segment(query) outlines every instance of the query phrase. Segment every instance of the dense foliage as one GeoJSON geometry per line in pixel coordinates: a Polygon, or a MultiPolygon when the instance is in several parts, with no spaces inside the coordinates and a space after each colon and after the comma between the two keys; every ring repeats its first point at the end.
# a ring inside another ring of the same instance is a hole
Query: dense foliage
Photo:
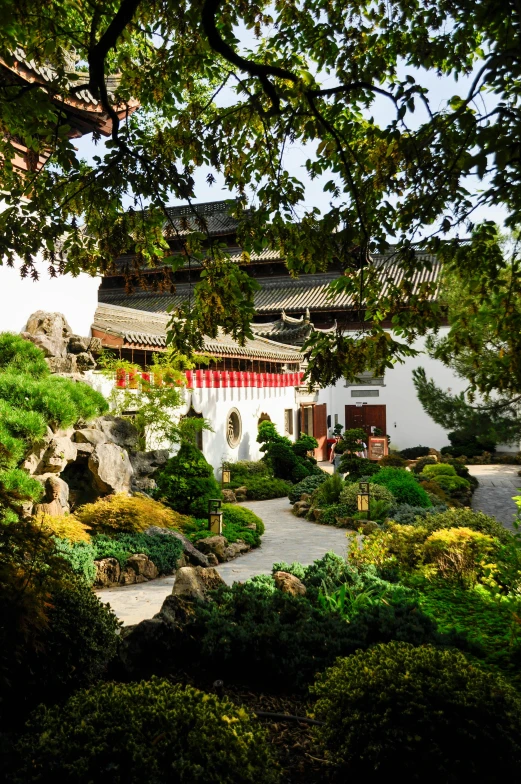
{"type": "Polygon", "coordinates": [[[259,426],[257,441],[263,445],[259,448],[264,455],[263,459],[269,467],[275,477],[292,482],[299,482],[309,475],[319,471],[314,458],[308,456],[308,452],[312,451],[318,446],[318,442],[313,437],[303,434],[294,442],[278,433],[272,422],[268,421],[262,421],[259,426]]]}
{"type": "Polygon", "coordinates": [[[389,467],[381,469],[371,480],[375,483],[384,486],[391,492],[398,503],[405,503],[417,506],[427,507],[431,506],[431,502],[426,492],[421,486],[413,474],[402,469],[389,467]]]}
{"type": "MultiPolygon", "coordinates": [[[[89,685],[101,677],[116,650],[119,622],[108,606],[101,603],[88,586],[81,582],[63,581],[52,586],[52,592],[48,595],[47,620],[45,627],[37,631],[31,629],[31,637],[27,645],[13,651],[14,640],[7,640],[2,652],[7,670],[1,679],[2,703],[9,706],[9,712],[3,716],[11,723],[23,718],[29,709],[41,702],[52,703],[60,702],[78,688],[89,685]]],[[[24,630],[12,626],[12,616],[5,615],[7,633],[19,636],[24,630]]]]}
{"type": "Polygon", "coordinates": [[[88,420],[106,411],[108,406],[103,396],[84,383],[52,375],[45,361],[43,351],[30,342],[10,333],[0,333],[0,522],[16,522],[23,502],[38,501],[43,493],[43,486],[18,467],[32,447],[46,432],[48,425],[54,430],[72,425],[80,418],[88,420]]]}
{"type": "Polygon", "coordinates": [[[117,494],[105,498],[101,498],[93,503],[84,505],[75,511],[75,515],[82,524],[89,528],[92,533],[141,533],[153,525],[162,528],[178,528],[184,523],[184,516],[166,507],[161,503],[141,494],[130,496],[123,494],[117,494]]]}
{"type": "Polygon", "coordinates": [[[184,784],[203,781],[212,784],[275,784],[279,779],[278,771],[270,753],[264,732],[247,710],[190,687],[173,686],[170,682],[154,678],[147,682],[124,684],[107,683],[76,694],[61,708],[42,708],[32,717],[27,733],[19,743],[20,766],[13,780],[17,782],[49,784],[58,780],[66,780],[72,784],[86,784],[90,781],[111,782],[115,784],[174,781],[184,784]]]}
{"type": "Polygon", "coordinates": [[[320,472],[322,473],[313,474],[307,477],[292,487],[288,494],[290,503],[295,503],[301,499],[301,497],[304,493],[308,494],[312,494],[321,484],[327,480],[328,476],[325,472],[320,472]]]}
{"type": "Polygon", "coordinates": [[[156,497],[162,499],[178,512],[198,516],[206,516],[208,511],[208,500],[221,498],[221,489],[214,476],[213,469],[199,449],[193,444],[189,442],[183,442],[175,456],[169,459],[165,465],[158,473],[156,479],[157,486],[156,497]]]}
{"type": "MultiPolygon", "coordinates": [[[[264,523],[258,516],[248,509],[232,504],[222,504],[223,516],[223,536],[231,543],[241,540],[253,547],[258,547],[261,542],[261,537],[264,532],[264,523]]],[[[208,523],[207,519],[192,519],[183,526],[183,531],[193,543],[203,538],[214,536],[212,532],[208,530],[208,523]]]]}
{"type": "Polygon", "coordinates": [[[458,782],[471,779],[482,784],[516,776],[521,762],[521,703],[515,690],[503,679],[480,670],[458,652],[438,649],[428,646],[416,648],[407,643],[391,642],[340,660],[320,678],[314,689],[317,696],[316,713],[326,723],[316,731],[336,781],[354,780],[377,782],[396,776],[397,771],[408,781],[433,781],[458,782]]]}
{"type": "MultiPolygon", "coordinates": [[[[509,3],[506,14],[498,3],[441,2],[344,5],[221,6],[217,3],[156,6],[134,0],[82,7],[54,0],[49,5],[8,3],[0,43],[4,59],[21,49],[37,69],[54,69],[31,90],[8,82],[0,114],[3,129],[1,191],[8,196],[0,227],[0,255],[5,262],[23,259],[24,273],[32,274],[37,253],[43,252],[55,271],[105,270],[115,257],[128,253],[144,263],[161,265],[172,256],[163,234],[166,206],[173,197],[192,204],[196,193],[195,170],[243,199],[253,187],[255,211],[236,206],[245,253],[261,252],[267,244],[280,246],[292,274],[319,271],[336,258],[347,273],[333,281],[333,291],[362,304],[368,325],[361,336],[342,331],[313,333],[310,347],[312,379],[325,382],[373,368],[380,376],[393,360],[413,353],[406,343],[439,321],[440,311],[428,281],[414,294],[408,283],[431,263],[414,245],[427,226],[429,239],[419,250],[435,248],[437,236],[467,225],[477,206],[503,206],[510,228],[520,224],[519,163],[515,146],[519,124],[519,82],[517,6],[509,3]],[[89,90],[113,125],[111,142],[87,163],[68,136],[64,107],[73,100],[75,87],[89,90]],[[329,203],[323,214],[309,208],[304,179],[290,173],[284,152],[293,145],[306,151],[303,172],[323,185],[329,203]],[[389,238],[395,239],[400,275],[380,277],[366,263],[368,252],[386,247],[389,238]],[[27,146],[32,160],[47,148],[52,164],[27,175],[12,163],[20,144],[27,146]],[[405,342],[392,339],[382,326],[390,318],[405,342]],[[441,95],[429,91],[432,73],[442,80],[441,95]],[[493,110],[477,97],[487,92],[495,95],[493,110]],[[108,77],[120,71],[115,98],[108,77]],[[239,29],[249,42],[245,52],[239,29]],[[226,87],[226,112],[220,99],[226,87]]],[[[188,352],[201,348],[203,333],[215,337],[219,327],[241,340],[250,335],[255,284],[245,271],[228,259],[217,239],[205,259],[199,245],[205,237],[204,223],[197,219],[186,230],[183,250],[204,261],[204,275],[195,283],[191,301],[174,313],[171,338],[188,352]]],[[[464,272],[480,300],[505,302],[496,285],[499,270],[506,268],[474,234],[473,242],[442,245],[446,258],[464,272]]],[[[521,334],[514,309],[502,308],[500,322],[511,335],[521,334]]],[[[460,343],[472,342],[467,330],[456,331],[460,343]]],[[[184,261],[170,260],[174,269],[184,261]]]]}
{"type": "Polygon", "coordinates": [[[429,447],[425,447],[420,445],[416,447],[411,447],[404,449],[400,451],[400,456],[405,459],[410,460],[414,460],[418,458],[428,456],[430,451],[429,447]]]}
{"type": "Polygon", "coordinates": [[[99,559],[112,557],[118,560],[123,569],[126,565],[128,559],[132,554],[141,553],[147,555],[158,569],[160,574],[170,574],[175,571],[177,562],[183,552],[183,543],[175,537],[159,534],[155,534],[123,533],[115,536],[97,535],[92,538],[95,559],[99,559]]]}
{"type": "MultiPolygon", "coordinates": [[[[341,493],[340,498],[340,502],[347,507],[347,514],[355,514],[358,508],[357,501],[360,490],[358,484],[354,483],[347,483],[341,493]]],[[[373,479],[369,484],[369,497],[370,505],[377,501],[384,501],[388,503],[390,508],[395,502],[395,498],[391,490],[384,485],[376,484],[373,479]]]]}

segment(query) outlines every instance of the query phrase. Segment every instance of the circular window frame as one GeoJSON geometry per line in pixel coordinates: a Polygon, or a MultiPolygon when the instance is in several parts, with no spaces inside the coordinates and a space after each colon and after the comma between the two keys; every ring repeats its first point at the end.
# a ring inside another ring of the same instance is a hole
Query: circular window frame
{"type": "Polygon", "coordinates": [[[228,413],[226,421],[226,436],[228,445],[233,449],[237,448],[239,446],[242,436],[242,421],[240,413],[237,408],[232,408],[228,413]],[[233,430],[233,434],[230,433],[230,422],[233,416],[235,421],[232,425],[233,430]]]}

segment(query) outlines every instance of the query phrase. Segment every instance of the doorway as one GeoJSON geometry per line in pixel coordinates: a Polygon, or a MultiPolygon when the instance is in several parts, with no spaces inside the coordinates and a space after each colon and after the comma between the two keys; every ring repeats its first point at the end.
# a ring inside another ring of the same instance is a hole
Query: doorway
{"type": "Polygon", "coordinates": [[[360,428],[364,430],[368,439],[374,432],[374,428],[379,428],[385,436],[387,434],[386,419],[386,405],[369,405],[364,403],[360,406],[348,405],[345,406],[345,428],[348,429],[360,428]]]}

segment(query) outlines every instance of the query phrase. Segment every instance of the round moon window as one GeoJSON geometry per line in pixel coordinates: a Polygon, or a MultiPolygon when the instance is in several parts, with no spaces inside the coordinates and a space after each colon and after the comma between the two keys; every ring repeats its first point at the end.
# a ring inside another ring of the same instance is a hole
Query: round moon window
{"type": "Polygon", "coordinates": [[[238,446],[241,438],[242,431],[242,427],[240,415],[237,409],[233,409],[228,413],[227,424],[227,440],[230,447],[234,448],[238,446]]]}

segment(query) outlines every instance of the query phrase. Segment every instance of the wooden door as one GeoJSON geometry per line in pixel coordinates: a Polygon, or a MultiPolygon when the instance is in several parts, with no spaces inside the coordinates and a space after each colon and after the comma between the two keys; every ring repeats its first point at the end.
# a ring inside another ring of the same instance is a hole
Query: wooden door
{"type": "Polygon", "coordinates": [[[385,436],[387,432],[386,423],[386,405],[370,405],[364,404],[361,406],[345,405],[345,429],[362,428],[365,432],[368,439],[373,433],[372,428],[379,428],[385,436]]]}
{"type": "Polygon", "coordinates": [[[315,450],[315,458],[319,461],[327,460],[327,409],[326,404],[320,404],[313,407],[313,434],[318,443],[318,447],[315,450]]]}

